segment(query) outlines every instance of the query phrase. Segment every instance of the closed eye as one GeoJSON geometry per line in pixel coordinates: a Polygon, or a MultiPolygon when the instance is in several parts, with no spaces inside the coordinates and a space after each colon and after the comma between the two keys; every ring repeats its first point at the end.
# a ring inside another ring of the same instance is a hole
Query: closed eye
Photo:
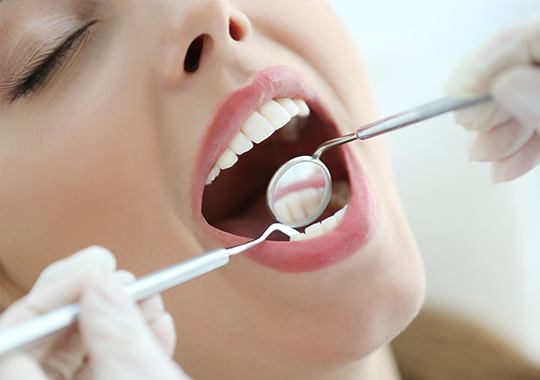
{"type": "Polygon", "coordinates": [[[48,55],[32,64],[32,66],[28,69],[29,73],[21,79],[19,80],[11,94],[11,100],[14,101],[31,93],[36,91],[39,87],[43,85],[56,68],[60,66],[60,65],[86,33],[91,26],[96,22],[92,21],[70,35],[57,47],[48,55]]]}

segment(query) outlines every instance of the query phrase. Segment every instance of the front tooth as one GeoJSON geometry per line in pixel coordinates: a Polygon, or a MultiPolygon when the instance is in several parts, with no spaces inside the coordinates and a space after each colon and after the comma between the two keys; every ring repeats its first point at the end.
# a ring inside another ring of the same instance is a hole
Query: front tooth
{"type": "Polygon", "coordinates": [[[214,166],[210,172],[210,173],[207,180],[206,185],[209,185],[216,179],[220,172],[220,170],[218,167],[214,166]]]}
{"type": "Polygon", "coordinates": [[[258,112],[254,112],[248,119],[242,128],[242,132],[255,143],[260,143],[272,135],[275,131],[271,123],[264,117],[258,112]]]}
{"type": "Polygon", "coordinates": [[[337,227],[338,223],[338,222],[335,216],[330,216],[321,222],[321,225],[325,233],[328,233],[337,227]]]}
{"type": "Polygon", "coordinates": [[[291,119],[290,115],[280,104],[273,100],[271,100],[262,106],[258,111],[264,117],[273,125],[275,130],[279,129],[286,125],[291,119]]]}
{"type": "Polygon", "coordinates": [[[291,117],[294,117],[298,115],[300,111],[299,107],[296,104],[292,99],[288,98],[284,98],[280,99],[275,100],[289,113],[291,117]]]}
{"type": "Polygon", "coordinates": [[[223,154],[220,157],[216,163],[217,167],[219,167],[222,171],[231,167],[238,161],[238,157],[237,156],[231,149],[227,148],[223,154]]]}
{"type": "Polygon", "coordinates": [[[305,101],[301,99],[293,99],[293,101],[297,106],[299,108],[299,112],[298,115],[302,117],[304,117],[309,116],[310,112],[310,110],[305,101]]]}
{"type": "Polygon", "coordinates": [[[316,223],[311,225],[305,229],[305,234],[310,238],[314,238],[323,235],[325,232],[321,224],[322,223],[316,223]]]}
{"type": "Polygon", "coordinates": [[[253,148],[253,144],[251,140],[243,133],[239,132],[236,137],[232,140],[229,146],[231,150],[237,154],[238,155],[245,153],[253,148]]]}
{"type": "Polygon", "coordinates": [[[303,233],[299,233],[299,234],[294,235],[290,237],[290,241],[294,242],[295,241],[300,241],[308,239],[307,235],[303,233]]]}

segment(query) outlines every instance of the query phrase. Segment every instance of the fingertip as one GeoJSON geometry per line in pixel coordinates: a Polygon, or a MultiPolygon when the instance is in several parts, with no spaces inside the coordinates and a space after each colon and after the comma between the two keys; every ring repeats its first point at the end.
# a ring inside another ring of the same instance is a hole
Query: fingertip
{"type": "Polygon", "coordinates": [[[114,273],[114,275],[118,281],[118,282],[124,286],[134,282],[136,280],[136,276],[131,272],[124,270],[119,270],[114,273]]]}
{"type": "Polygon", "coordinates": [[[504,71],[494,80],[492,90],[494,98],[517,118],[525,124],[536,125],[540,125],[540,111],[536,104],[536,100],[540,98],[540,68],[529,65],[518,65],[504,71]]]}
{"type": "Polygon", "coordinates": [[[107,249],[103,247],[98,245],[94,245],[83,249],[79,251],[74,254],[69,258],[70,262],[74,265],[87,264],[99,265],[103,270],[109,272],[115,269],[117,264],[116,259],[112,252],[107,249]]]}
{"type": "Polygon", "coordinates": [[[152,323],[149,326],[158,342],[160,343],[167,355],[172,356],[174,353],[176,347],[177,337],[174,321],[173,317],[169,312],[164,313],[157,319],[152,323]]]}
{"type": "Polygon", "coordinates": [[[530,171],[535,167],[540,164],[540,134],[536,133],[521,149],[512,155],[500,161],[495,162],[492,167],[492,180],[494,184],[499,184],[503,182],[508,182],[517,179],[530,171]]]}
{"type": "Polygon", "coordinates": [[[491,181],[493,185],[499,185],[505,182],[505,180],[503,176],[501,174],[496,168],[497,168],[496,164],[493,164],[491,168],[491,181]]]}
{"type": "Polygon", "coordinates": [[[157,295],[145,300],[140,302],[139,306],[144,317],[146,321],[150,323],[154,320],[160,317],[164,313],[165,309],[165,305],[163,299],[161,295],[157,295]]]}
{"type": "Polygon", "coordinates": [[[473,97],[478,96],[486,92],[486,85],[482,82],[483,77],[477,68],[477,51],[469,54],[455,70],[451,75],[445,87],[445,91],[449,96],[458,97],[473,97]]]}
{"type": "Polygon", "coordinates": [[[478,128],[475,128],[475,124],[482,112],[481,105],[473,107],[454,112],[454,116],[455,122],[467,130],[474,131],[478,130],[478,128]]]}

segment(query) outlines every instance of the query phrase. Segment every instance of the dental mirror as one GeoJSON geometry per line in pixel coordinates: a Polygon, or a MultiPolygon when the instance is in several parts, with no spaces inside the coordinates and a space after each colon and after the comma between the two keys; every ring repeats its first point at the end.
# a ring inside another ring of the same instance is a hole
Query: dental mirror
{"type": "Polygon", "coordinates": [[[308,225],[315,221],[325,210],[330,202],[332,185],[331,175],[326,165],[319,160],[309,156],[300,156],[289,161],[278,170],[270,181],[267,191],[267,205],[274,218],[281,223],[294,227],[300,227],[308,225]]]}
{"type": "Polygon", "coordinates": [[[294,158],[287,162],[278,169],[270,181],[266,192],[267,207],[276,221],[295,228],[306,226],[317,220],[323,213],[329,204],[332,193],[332,181],[330,172],[325,164],[320,159],[323,153],[328,150],[356,140],[364,140],[406,127],[445,113],[491,101],[491,95],[474,98],[458,98],[446,97],[421,105],[410,110],[369,124],[350,134],[327,141],[320,146],[312,156],[302,156],[294,158]]]}

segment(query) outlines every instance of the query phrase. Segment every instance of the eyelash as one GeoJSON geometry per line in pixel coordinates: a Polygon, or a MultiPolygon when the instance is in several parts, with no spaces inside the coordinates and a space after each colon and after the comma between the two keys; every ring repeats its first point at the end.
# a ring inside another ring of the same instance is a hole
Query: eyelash
{"type": "Polygon", "coordinates": [[[12,98],[13,101],[19,98],[26,96],[35,91],[41,86],[42,86],[52,73],[63,61],[74,47],[76,42],[83,37],[94,22],[91,22],[73,33],[48,56],[41,61],[36,63],[35,66],[25,78],[21,79],[14,91],[12,98]]]}

